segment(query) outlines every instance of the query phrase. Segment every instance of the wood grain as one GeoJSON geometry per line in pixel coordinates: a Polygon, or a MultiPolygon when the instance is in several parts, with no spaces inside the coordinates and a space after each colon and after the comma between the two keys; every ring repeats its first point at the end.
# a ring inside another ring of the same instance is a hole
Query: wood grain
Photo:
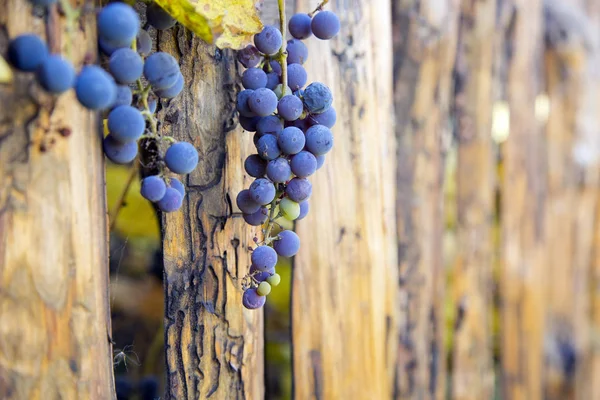
{"type": "MultiPolygon", "coordinates": [[[[310,51],[306,66],[310,82],[319,81],[331,88],[338,117],[336,125],[333,129],[335,144],[324,165],[311,179],[313,186],[309,216],[298,223],[296,229],[301,241],[301,248],[294,260],[292,295],[292,326],[294,399],[387,399],[392,396],[397,347],[397,276],[395,215],[394,211],[396,154],[392,126],[392,60],[390,3],[386,0],[348,2],[337,0],[329,3],[325,8],[335,12],[341,18],[341,31],[332,41],[321,41],[313,37],[305,41],[310,51]]],[[[317,1],[296,1],[295,8],[287,13],[312,11],[317,1]]]]}
{"type": "Polygon", "coordinates": [[[183,28],[178,26],[159,34],[158,47],[179,59],[186,84],[182,94],[169,102],[164,102],[158,117],[163,120],[162,133],[193,143],[200,153],[199,167],[184,180],[188,190],[182,211],[162,216],[165,279],[165,333],[168,388],[165,399],[259,399],[264,396],[263,373],[263,322],[262,311],[247,310],[241,306],[241,280],[249,268],[249,253],[246,249],[253,239],[254,229],[245,224],[238,209],[234,206],[237,193],[249,185],[251,178],[245,175],[243,161],[250,153],[251,135],[239,128],[235,114],[235,99],[238,88],[237,72],[232,51],[219,50],[200,41],[183,28]]]}
{"type": "MultiPolygon", "coordinates": [[[[0,87],[0,399],[110,399],[113,395],[112,358],[109,334],[107,227],[104,182],[104,165],[97,114],[87,111],[78,104],[72,91],[56,98],[44,94],[29,74],[17,73],[14,83],[0,87]],[[65,138],[58,132],[66,128],[72,133],[65,138]]],[[[66,36],[64,22],[53,6],[47,19],[33,17],[29,2],[21,0],[0,1],[0,53],[5,54],[9,38],[28,32],[35,32],[48,40],[53,52],[65,51],[66,36]]],[[[73,59],[78,70],[86,53],[96,54],[95,18],[92,14],[84,17],[73,37],[73,59]]]]}

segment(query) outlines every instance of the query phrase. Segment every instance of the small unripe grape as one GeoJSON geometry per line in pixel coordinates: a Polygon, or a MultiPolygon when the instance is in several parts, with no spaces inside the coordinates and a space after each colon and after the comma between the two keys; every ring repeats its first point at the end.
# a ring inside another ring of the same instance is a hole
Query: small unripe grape
{"type": "Polygon", "coordinates": [[[279,274],[275,273],[274,274],[270,276],[265,280],[273,287],[275,287],[279,285],[281,281],[281,278],[279,274]]]}
{"type": "Polygon", "coordinates": [[[267,296],[271,291],[271,286],[268,282],[264,281],[258,285],[257,292],[260,296],[267,296]]]}

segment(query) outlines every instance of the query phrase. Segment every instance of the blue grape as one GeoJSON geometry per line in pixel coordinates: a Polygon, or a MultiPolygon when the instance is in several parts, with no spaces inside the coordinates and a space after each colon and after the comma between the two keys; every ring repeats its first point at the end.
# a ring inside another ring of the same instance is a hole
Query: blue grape
{"type": "Polygon", "coordinates": [[[49,53],[46,44],[39,36],[32,34],[23,34],[11,40],[8,49],[8,60],[13,67],[21,71],[32,72],[36,70],[47,58],[49,53]]]}
{"type": "Polygon", "coordinates": [[[326,111],[320,114],[311,115],[307,118],[310,125],[323,125],[328,128],[332,128],[335,124],[337,117],[336,111],[333,107],[329,107],[326,111]]]}
{"type": "Polygon", "coordinates": [[[57,0],[29,0],[29,1],[33,6],[46,7],[57,2],[57,0]]]}
{"type": "Polygon", "coordinates": [[[137,52],[129,48],[120,48],[111,54],[108,67],[115,80],[123,84],[130,84],[136,82],[136,80],[140,78],[143,70],[144,62],[137,52]]]}
{"type": "Polygon", "coordinates": [[[307,73],[303,66],[299,64],[296,63],[288,65],[288,86],[293,90],[291,91],[296,91],[301,88],[306,84],[307,80],[307,73]]]}
{"type": "Polygon", "coordinates": [[[98,38],[98,44],[100,49],[105,55],[110,56],[117,50],[121,48],[128,48],[129,46],[130,45],[122,46],[115,46],[108,43],[101,38],[98,38]]]}
{"type": "Polygon", "coordinates": [[[276,183],[283,183],[287,181],[290,177],[291,173],[291,169],[289,163],[286,159],[282,158],[277,158],[277,159],[269,161],[266,172],[268,178],[272,181],[276,183]]]}
{"type": "Polygon", "coordinates": [[[310,206],[308,201],[304,201],[300,203],[300,214],[296,220],[300,220],[304,218],[305,218],[309,211],[310,206]]]}
{"type": "Polygon", "coordinates": [[[280,117],[287,121],[293,121],[299,118],[303,111],[303,104],[301,100],[297,97],[293,95],[288,95],[281,98],[278,103],[277,110],[280,117]]]}
{"type": "MultiPolygon", "coordinates": [[[[279,76],[281,76],[282,72],[282,68],[279,62],[275,60],[271,60],[268,65],[270,66],[272,72],[274,72],[279,76]]],[[[264,71],[267,72],[269,71],[264,71]]]]}
{"type": "Polygon", "coordinates": [[[286,189],[286,193],[289,198],[294,201],[299,203],[309,198],[312,193],[312,185],[307,179],[303,178],[294,178],[288,182],[286,189]]]}
{"type": "Polygon", "coordinates": [[[267,179],[263,178],[257,178],[250,186],[249,190],[249,194],[253,200],[257,203],[261,205],[265,205],[271,203],[275,197],[276,193],[275,187],[273,183],[267,179]]]}
{"type": "Polygon", "coordinates": [[[109,131],[114,139],[123,143],[125,143],[136,140],[144,133],[146,124],[143,116],[138,109],[128,105],[124,105],[115,108],[109,113],[107,126],[109,131]]]}
{"type": "Polygon", "coordinates": [[[256,267],[257,270],[262,271],[266,271],[270,270],[276,266],[277,260],[277,254],[274,249],[265,245],[257,247],[251,254],[251,259],[252,265],[256,267]]]}
{"type": "Polygon", "coordinates": [[[240,124],[244,130],[251,132],[255,132],[257,128],[257,124],[260,118],[259,116],[249,117],[239,116],[239,120],[240,124]]]}
{"type": "Polygon", "coordinates": [[[266,73],[262,70],[258,68],[248,68],[243,72],[242,77],[242,84],[245,89],[252,89],[252,90],[266,87],[267,83],[267,77],[266,73]]]}
{"type": "Polygon", "coordinates": [[[110,3],[101,10],[98,16],[97,24],[98,34],[101,39],[106,43],[113,46],[126,47],[130,46],[132,42],[136,37],[140,27],[140,21],[138,15],[133,8],[126,4],[122,3],[110,3]]]}
{"type": "Polygon", "coordinates": [[[143,197],[148,200],[152,202],[156,202],[162,199],[166,192],[167,187],[163,179],[160,176],[155,175],[146,177],[142,180],[140,192],[143,197]]]}
{"type": "Polygon", "coordinates": [[[307,60],[308,56],[308,49],[304,43],[300,40],[294,39],[290,39],[287,43],[286,49],[288,53],[287,60],[287,64],[294,64],[292,63],[303,64],[307,60]]]}
{"type": "Polygon", "coordinates": [[[266,173],[267,166],[267,162],[258,155],[254,154],[247,157],[244,163],[244,167],[246,172],[251,176],[257,178],[263,177],[266,173]]]}
{"type": "Polygon", "coordinates": [[[157,52],[149,56],[146,60],[143,67],[143,74],[151,85],[154,90],[164,90],[176,84],[181,74],[178,62],[174,57],[167,53],[163,52],[157,52]]]}
{"type": "Polygon", "coordinates": [[[283,230],[278,234],[278,239],[273,242],[273,247],[276,252],[279,256],[286,257],[291,257],[295,255],[298,251],[300,247],[300,240],[297,234],[290,230],[283,230]]]}
{"type": "Polygon", "coordinates": [[[293,156],[290,162],[291,170],[294,174],[300,178],[305,178],[313,174],[317,169],[317,160],[313,154],[306,151],[302,151],[297,154],[293,156]]]}
{"type": "Polygon", "coordinates": [[[184,79],[183,74],[179,73],[176,83],[172,86],[168,88],[160,90],[155,90],[155,94],[160,98],[170,99],[176,97],[182,90],[184,86],[184,79]]]}
{"type": "Polygon", "coordinates": [[[250,96],[253,92],[253,90],[245,89],[238,93],[237,98],[236,107],[240,115],[246,117],[252,117],[256,115],[250,110],[248,104],[248,100],[250,96]]]}
{"type": "Polygon", "coordinates": [[[156,203],[159,209],[164,212],[172,212],[176,211],[182,207],[183,197],[180,192],[176,189],[172,187],[168,187],[165,192],[165,195],[156,203]]]}
{"type": "Polygon", "coordinates": [[[264,206],[254,213],[250,214],[243,213],[243,217],[245,221],[245,222],[252,226],[259,226],[265,223],[268,218],[268,209],[264,206]]]}
{"type": "Polygon", "coordinates": [[[261,282],[266,281],[268,277],[274,274],[275,274],[275,268],[268,269],[265,271],[258,270],[254,265],[252,265],[249,270],[249,274],[253,276],[253,277],[256,281],[261,282]]]}
{"type": "Polygon", "coordinates": [[[123,85],[118,85],[116,95],[115,101],[111,107],[114,108],[121,106],[130,106],[133,100],[133,95],[131,90],[129,86],[123,85]]]}
{"type": "Polygon", "coordinates": [[[286,122],[285,126],[287,127],[292,126],[297,128],[305,132],[310,126],[307,118],[303,119],[298,119],[294,121],[290,121],[286,122]]]}
{"type": "Polygon", "coordinates": [[[247,102],[250,110],[259,116],[267,116],[273,114],[277,107],[278,99],[273,91],[265,88],[260,88],[255,90],[250,95],[247,102]]]}
{"type": "Polygon", "coordinates": [[[143,56],[147,56],[151,52],[152,48],[152,39],[149,34],[146,30],[140,29],[138,32],[136,39],[136,47],[139,54],[143,56]]]}
{"type": "Polygon", "coordinates": [[[133,385],[127,377],[123,376],[115,376],[115,388],[117,400],[129,400],[129,399],[133,392],[133,385]]]}
{"type": "Polygon", "coordinates": [[[272,160],[278,157],[281,153],[281,152],[278,146],[277,139],[274,135],[269,134],[265,134],[258,139],[256,146],[258,153],[263,159],[268,160],[272,160]]]}
{"type": "Polygon", "coordinates": [[[305,136],[303,132],[299,129],[295,127],[286,127],[281,133],[278,137],[278,141],[277,142],[280,150],[285,154],[291,155],[300,152],[304,148],[305,144],[305,136]]]}
{"type": "Polygon", "coordinates": [[[175,189],[180,193],[182,197],[185,197],[185,188],[184,186],[178,179],[174,178],[170,178],[169,182],[169,186],[175,189]]]}
{"type": "Polygon", "coordinates": [[[97,110],[109,108],[115,102],[117,93],[117,86],[111,75],[98,66],[92,65],[88,65],[83,68],[76,80],[75,85],[75,91],[79,102],[88,109],[97,110]]]}
{"type": "Polygon", "coordinates": [[[303,96],[303,100],[305,107],[310,114],[319,114],[328,110],[331,106],[333,99],[331,92],[328,87],[323,84],[318,82],[313,82],[304,91],[303,96]]]}
{"type": "Polygon", "coordinates": [[[256,67],[259,63],[262,57],[260,53],[256,47],[252,45],[247,45],[246,47],[238,52],[237,57],[238,61],[246,68],[256,67]]]}
{"type": "Polygon", "coordinates": [[[316,156],[325,154],[329,152],[333,146],[333,136],[330,130],[326,126],[322,125],[314,125],[306,131],[306,149],[316,156]]]}
{"type": "Polygon", "coordinates": [[[311,29],[314,35],[318,38],[323,40],[327,40],[333,38],[339,32],[340,28],[340,23],[339,19],[337,15],[330,11],[321,11],[313,17],[311,24],[311,29]]]}
{"type": "Polygon", "coordinates": [[[191,172],[196,168],[199,159],[197,150],[192,144],[185,142],[178,142],[171,145],[167,150],[165,154],[164,160],[168,168],[172,171],[178,174],[187,174],[191,172]]]}
{"type": "Polygon", "coordinates": [[[254,145],[258,148],[258,140],[263,136],[257,132],[253,135],[253,141],[254,145]]]}
{"type": "Polygon", "coordinates": [[[325,155],[318,155],[320,156],[316,156],[317,164],[317,170],[321,168],[323,165],[325,161],[325,155]]]}
{"type": "Polygon", "coordinates": [[[109,134],[104,138],[103,143],[103,149],[106,157],[114,163],[119,164],[127,164],[134,160],[137,155],[138,149],[137,142],[134,141],[126,143],[122,143],[116,140],[109,134]]]}
{"type": "Polygon", "coordinates": [[[254,36],[254,43],[258,50],[264,54],[270,55],[274,55],[278,52],[282,45],[282,35],[280,31],[276,28],[272,26],[265,26],[262,31],[254,36]]]}
{"type": "Polygon", "coordinates": [[[261,117],[257,124],[257,131],[261,136],[266,134],[270,134],[276,136],[278,136],[282,131],[284,127],[283,122],[280,118],[274,115],[269,115],[271,116],[261,117]]]}
{"type": "Polygon", "coordinates": [[[252,214],[258,211],[262,206],[256,202],[252,197],[248,189],[244,189],[237,194],[236,200],[236,204],[241,211],[245,214],[252,214]]]}
{"type": "Polygon", "coordinates": [[[306,39],[312,35],[311,24],[312,18],[308,14],[302,13],[297,13],[292,16],[289,21],[288,26],[289,31],[292,36],[297,39],[306,39]]]}
{"type": "Polygon", "coordinates": [[[138,387],[140,395],[140,400],[154,400],[158,398],[159,382],[157,376],[150,375],[142,378],[138,384],[138,387]]]}
{"type": "Polygon", "coordinates": [[[269,90],[274,90],[280,82],[280,75],[279,75],[275,72],[270,72],[266,74],[267,78],[266,88],[271,89],[269,90]]]}
{"type": "Polygon", "coordinates": [[[36,77],[41,86],[47,91],[54,94],[59,94],[64,92],[73,87],[75,80],[75,71],[71,63],[60,55],[49,55],[36,71],[36,77]]]}
{"type": "Polygon", "coordinates": [[[257,309],[263,307],[266,301],[266,296],[260,296],[257,292],[257,288],[249,288],[244,291],[242,298],[242,303],[245,308],[250,309],[257,309]]]}
{"type": "Polygon", "coordinates": [[[170,28],[175,25],[177,21],[172,17],[161,7],[157,3],[153,2],[147,6],[146,12],[147,22],[151,25],[158,30],[165,30],[170,28]]]}

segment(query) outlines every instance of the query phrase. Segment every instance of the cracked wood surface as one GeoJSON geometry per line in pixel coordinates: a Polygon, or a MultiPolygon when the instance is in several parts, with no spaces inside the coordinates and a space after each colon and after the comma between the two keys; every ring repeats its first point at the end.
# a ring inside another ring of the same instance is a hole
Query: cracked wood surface
{"type": "MultiPolygon", "coordinates": [[[[43,93],[30,74],[17,73],[14,83],[0,86],[0,399],[111,399],[113,394],[112,358],[109,334],[107,227],[104,180],[104,165],[97,114],[86,110],[78,104],[73,91],[55,98],[43,93]]],[[[65,51],[66,34],[64,22],[53,5],[47,18],[34,17],[29,2],[21,0],[0,1],[0,51],[4,56],[10,38],[23,33],[34,32],[47,39],[53,52],[65,51]]],[[[86,53],[96,54],[95,17],[89,15],[84,17],[73,37],[73,58],[78,70],[86,53]]]]}

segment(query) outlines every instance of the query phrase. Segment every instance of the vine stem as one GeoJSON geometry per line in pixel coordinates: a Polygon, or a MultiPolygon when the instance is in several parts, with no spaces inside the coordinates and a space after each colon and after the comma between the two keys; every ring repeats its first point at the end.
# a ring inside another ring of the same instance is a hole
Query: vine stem
{"type": "Polygon", "coordinates": [[[280,64],[282,71],[281,82],[282,86],[282,94],[286,92],[285,88],[287,85],[287,54],[286,47],[287,43],[286,38],[286,29],[285,6],[285,0],[278,0],[279,13],[280,25],[280,29],[282,36],[282,45],[278,54],[278,61],[280,64]]]}
{"type": "Polygon", "coordinates": [[[313,11],[308,14],[308,16],[312,18],[313,16],[313,15],[322,10],[322,8],[330,1],[328,0],[323,0],[313,11]]]}
{"type": "Polygon", "coordinates": [[[114,207],[109,216],[110,225],[109,232],[113,230],[116,224],[117,218],[120,211],[125,201],[127,195],[135,177],[137,176],[138,172],[138,164],[136,159],[131,170],[126,182],[125,186],[116,202],[114,207]]]}
{"type": "Polygon", "coordinates": [[[69,1],[70,0],[60,0],[60,6],[64,15],[66,19],[66,24],[68,36],[66,42],[66,49],[67,57],[72,60],[71,44],[72,40],[72,35],[75,30],[74,27],[76,22],[81,14],[80,10],[73,8],[69,1]]]}

